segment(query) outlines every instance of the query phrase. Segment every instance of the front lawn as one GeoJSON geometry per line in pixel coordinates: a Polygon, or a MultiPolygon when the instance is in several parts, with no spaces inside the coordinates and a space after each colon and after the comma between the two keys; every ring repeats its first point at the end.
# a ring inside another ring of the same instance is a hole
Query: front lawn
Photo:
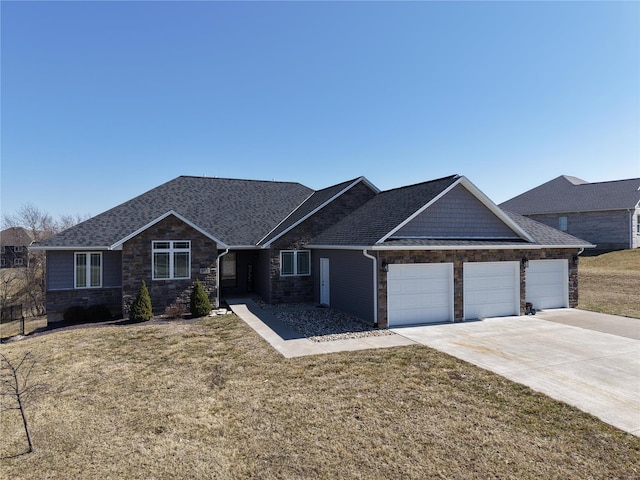
{"type": "Polygon", "coordinates": [[[640,279],[640,249],[613,252],[592,257],[581,257],[579,267],[579,308],[587,310],[636,318],[640,318],[640,295],[639,291],[640,279]]]}
{"type": "Polygon", "coordinates": [[[636,478],[640,477],[640,439],[602,423],[598,419],[496,375],[426,347],[416,346],[285,359],[234,315],[154,326],[140,325],[102,327],[55,332],[0,346],[3,353],[14,358],[28,350],[40,357],[33,380],[47,387],[27,408],[36,452],[8,459],[26,448],[16,411],[3,411],[0,441],[0,474],[3,478],[38,479],[165,479],[320,479],[471,478],[556,479],[636,478]]]}

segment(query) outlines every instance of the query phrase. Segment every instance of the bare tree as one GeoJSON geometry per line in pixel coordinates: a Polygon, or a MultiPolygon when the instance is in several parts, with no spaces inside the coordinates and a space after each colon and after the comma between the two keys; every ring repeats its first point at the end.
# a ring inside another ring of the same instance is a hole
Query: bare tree
{"type": "Polygon", "coordinates": [[[19,210],[14,214],[3,214],[3,224],[4,228],[13,227],[22,227],[29,231],[32,235],[35,242],[39,242],[57,233],[56,223],[50,215],[29,203],[21,206],[19,210]]]}
{"type": "MultiPolygon", "coordinates": [[[[36,244],[89,218],[88,215],[63,215],[56,221],[51,215],[28,203],[23,205],[15,214],[4,214],[2,218],[3,228],[16,227],[23,227],[30,232],[36,244]]],[[[26,309],[34,316],[40,316],[46,313],[45,304],[45,254],[41,251],[30,251],[28,265],[20,271],[22,288],[17,302],[22,301],[26,309]]]]}
{"type": "Polygon", "coordinates": [[[31,394],[43,386],[30,383],[30,376],[37,361],[30,352],[26,352],[15,365],[5,354],[0,353],[0,397],[2,410],[6,411],[17,410],[19,411],[28,445],[28,449],[25,453],[31,453],[33,450],[33,443],[25,411],[27,398],[31,394]]]}

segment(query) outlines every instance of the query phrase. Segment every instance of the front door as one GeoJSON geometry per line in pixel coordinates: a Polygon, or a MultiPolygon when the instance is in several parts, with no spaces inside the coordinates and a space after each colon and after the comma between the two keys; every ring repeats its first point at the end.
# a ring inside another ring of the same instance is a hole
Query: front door
{"type": "Polygon", "coordinates": [[[320,258],[320,303],[324,305],[330,305],[330,293],[329,258],[320,258]]]}

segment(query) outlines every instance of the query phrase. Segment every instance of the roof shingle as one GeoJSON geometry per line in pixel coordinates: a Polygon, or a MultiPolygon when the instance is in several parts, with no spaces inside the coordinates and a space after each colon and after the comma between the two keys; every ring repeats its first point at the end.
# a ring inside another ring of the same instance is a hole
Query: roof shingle
{"type": "Polygon", "coordinates": [[[640,201],[640,178],[594,183],[589,183],[574,177],[560,176],[502,203],[499,207],[524,215],[611,210],[622,210],[637,208],[640,201]]]}
{"type": "Polygon", "coordinates": [[[82,248],[109,247],[152,222],[170,211],[174,211],[229,246],[243,246],[254,245],[314,191],[298,183],[180,176],[141,195],[73,227],[41,243],[41,247],[78,247],[82,248]]]}

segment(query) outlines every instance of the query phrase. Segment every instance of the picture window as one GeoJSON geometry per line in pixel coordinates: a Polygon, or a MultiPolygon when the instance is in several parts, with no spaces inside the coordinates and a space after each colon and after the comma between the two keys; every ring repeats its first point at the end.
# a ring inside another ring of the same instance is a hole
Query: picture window
{"type": "Polygon", "coordinates": [[[190,241],[152,241],[152,276],[153,280],[189,279],[191,270],[191,260],[190,241]]]}

